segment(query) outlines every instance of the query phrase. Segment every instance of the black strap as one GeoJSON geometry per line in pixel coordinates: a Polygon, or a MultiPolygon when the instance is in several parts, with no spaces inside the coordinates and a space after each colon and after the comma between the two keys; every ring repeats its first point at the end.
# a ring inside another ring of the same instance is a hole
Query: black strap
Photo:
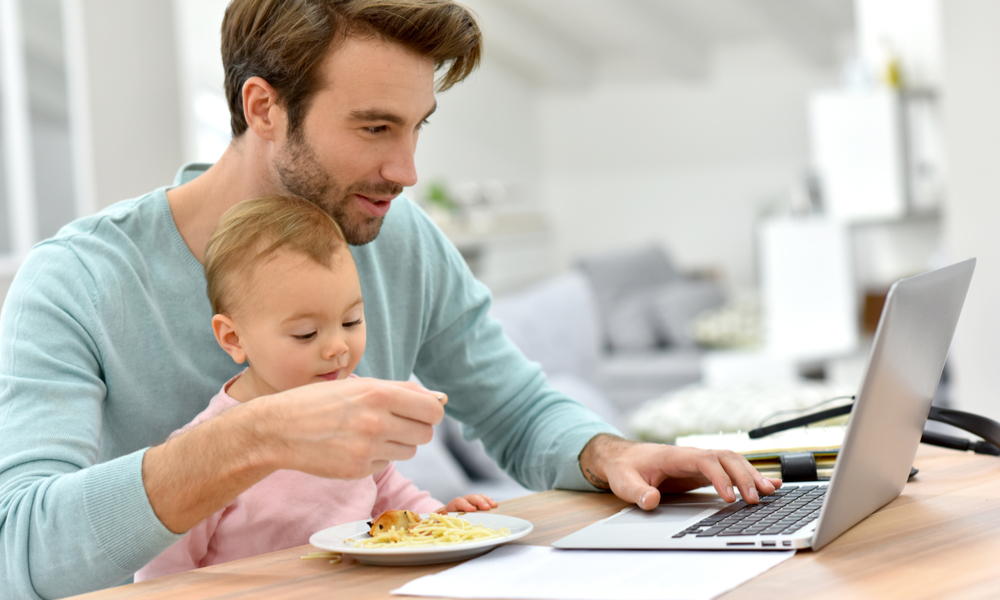
{"type": "Polygon", "coordinates": [[[816,464],[814,455],[810,452],[801,452],[799,453],[784,453],[780,455],[781,469],[782,480],[788,482],[817,481],[818,477],[816,464]]]}
{"type": "MultiPolygon", "coordinates": [[[[933,432],[924,431],[921,442],[955,449],[1000,456],[1000,426],[997,422],[982,416],[958,410],[931,406],[928,419],[951,425],[982,438],[985,441],[975,441],[933,432]]],[[[833,408],[749,431],[748,436],[753,439],[760,438],[771,434],[850,413],[853,403],[844,406],[833,408]]]]}
{"type": "Polygon", "coordinates": [[[821,411],[772,425],[755,429],[748,432],[748,436],[752,439],[758,438],[789,429],[807,425],[835,417],[850,414],[853,404],[847,405],[821,411]]]}
{"type": "MultiPolygon", "coordinates": [[[[961,440],[967,443],[966,447],[957,449],[971,450],[975,452],[985,454],[1000,455],[1000,423],[979,415],[957,410],[932,406],[928,415],[928,419],[954,426],[982,438],[985,442],[977,442],[940,434],[933,434],[937,438],[949,437],[953,440],[961,440]]],[[[924,437],[927,437],[930,432],[925,432],[924,437]]]]}

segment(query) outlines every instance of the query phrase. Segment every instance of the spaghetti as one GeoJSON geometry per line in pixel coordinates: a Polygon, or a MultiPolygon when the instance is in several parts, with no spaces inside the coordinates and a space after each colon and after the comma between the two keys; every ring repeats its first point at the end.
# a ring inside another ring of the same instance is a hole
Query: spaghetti
{"type": "Polygon", "coordinates": [[[504,537],[510,535],[510,530],[504,527],[497,530],[474,525],[463,519],[447,515],[433,513],[405,530],[398,530],[394,527],[373,537],[355,543],[355,547],[374,548],[392,548],[448,545],[504,537]]]}

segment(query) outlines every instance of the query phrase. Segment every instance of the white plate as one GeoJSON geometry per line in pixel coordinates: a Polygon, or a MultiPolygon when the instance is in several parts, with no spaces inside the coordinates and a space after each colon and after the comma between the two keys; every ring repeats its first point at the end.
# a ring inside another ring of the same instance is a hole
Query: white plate
{"type": "Polygon", "coordinates": [[[533,525],[528,521],[515,517],[485,512],[462,514],[450,513],[478,526],[496,529],[506,527],[511,531],[508,536],[451,545],[395,548],[358,548],[353,544],[370,538],[368,521],[358,521],[321,530],[310,537],[310,544],[322,549],[341,553],[363,563],[377,565],[417,565],[456,561],[478,556],[498,546],[525,536],[532,531],[533,525]]]}

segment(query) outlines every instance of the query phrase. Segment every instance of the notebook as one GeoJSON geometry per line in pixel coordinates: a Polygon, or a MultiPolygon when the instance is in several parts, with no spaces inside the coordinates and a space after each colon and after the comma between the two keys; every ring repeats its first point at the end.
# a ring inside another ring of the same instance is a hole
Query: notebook
{"type": "Polygon", "coordinates": [[[651,512],[632,507],[554,542],[553,547],[571,549],[742,549],[786,550],[794,547],[818,550],[900,494],[906,483],[974,271],[975,258],[948,267],[897,281],[891,288],[875,334],[869,358],[830,481],[786,485],[773,497],[763,497],[760,505],[748,506],[741,500],[728,506],[715,494],[704,489],[696,493],[665,495],[663,503],[651,512]]]}
{"type": "Polygon", "coordinates": [[[792,480],[782,469],[790,464],[781,457],[792,455],[801,458],[811,458],[812,475],[794,480],[829,480],[846,430],[846,416],[843,424],[809,426],[782,431],[760,438],[750,438],[746,432],[707,434],[697,434],[679,437],[675,441],[675,445],[707,449],[725,449],[740,453],[762,474],[768,477],[792,480]]]}

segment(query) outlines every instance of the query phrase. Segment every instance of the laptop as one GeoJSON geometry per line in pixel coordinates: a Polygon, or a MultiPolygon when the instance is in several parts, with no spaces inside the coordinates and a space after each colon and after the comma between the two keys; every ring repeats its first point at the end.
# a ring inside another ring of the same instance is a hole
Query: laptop
{"type": "Polygon", "coordinates": [[[650,512],[634,506],[552,543],[553,547],[569,549],[819,549],[899,495],[907,480],[977,261],[971,259],[947,267],[897,281],[891,288],[873,340],[872,349],[830,481],[786,483],[772,496],[761,496],[761,504],[751,506],[740,500],[728,505],[708,488],[690,494],[664,495],[662,505],[650,512]]]}

